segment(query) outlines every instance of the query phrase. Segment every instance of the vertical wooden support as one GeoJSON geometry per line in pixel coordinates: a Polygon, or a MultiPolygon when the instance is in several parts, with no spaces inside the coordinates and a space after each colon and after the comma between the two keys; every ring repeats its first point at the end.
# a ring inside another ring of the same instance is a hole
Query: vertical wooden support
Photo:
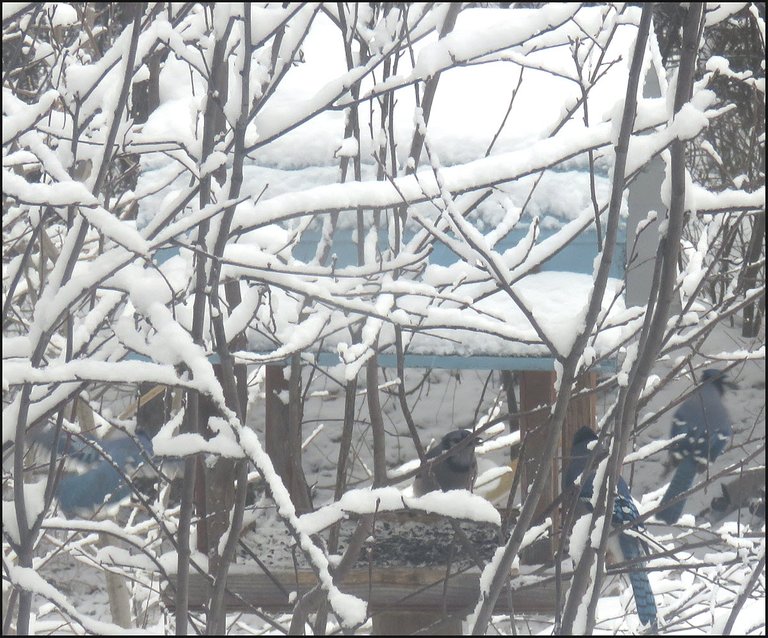
{"type": "MultiPolygon", "coordinates": [[[[563,428],[561,450],[570,454],[570,447],[574,436],[578,429],[584,426],[588,426],[594,430],[596,426],[596,396],[593,392],[581,397],[572,396],[567,410],[565,423],[563,428]]],[[[577,384],[575,388],[574,393],[587,389],[594,390],[597,382],[596,373],[589,373],[585,382],[577,384]]],[[[558,473],[558,481],[560,480],[558,473]]]]}
{"type": "Polygon", "coordinates": [[[288,431],[288,444],[291,479],[289,490],[294,504],[298,513],[313,511],[310,489],[303,468],[303,439],[302,426],[303,422],[302,369],[301,358],[297,353],[291,356],[291,364],[289,382],[288,431]]]}
{"type": "MultiPolygon", "coordinates": [[[[309,490],[302,468],[301,439],[301,416],[298,404],[301,396],[289,398],[291,383],[284,377],[283,367],[276,365],[268,365],[265,378],[266,400],[265,446],[275,468],[289,492],[293,503],[299,513],[312,510],[309,490]]],[[[294,394],[299,394],[296,390],[301,379],[293,378],[294,394]]],[[[293,376],[298,373],[294,369],[293,376]]]]}
{"type": "MultiPolygon", "coordinates": [[[[217,459],[211,467],[207,467],[203,455],[198,455],[198,466],[196,476],[196,506],[200,524],[204,528],[198,530],[198,548],[216,562],[218,542],[228,527],[230,510],[234,499],[234,487],[227,484],[227,477],[222,476],[222,472],[216,470],[222,460],[232,463],[231,459],[217,459]]],[[[220,415],[212,401],[206,395],[200,394],[198,408],[205,439],[211,438],[212,434],[209,424],[209,419],[220,415]]],[[[228,480],[230,484],[234,479],[234,474],[230,467],[228,480]]]]}
{"type": "Polygon", "coordinates": [[[171,415],[171,399],[168,386],[160,385],[150,382],[141,382],[139,386],[139,398],[136,406],[137,432],[142,431],[151,437],[155,436],[171,415]]]}
{"type": "MultiPolygon", "coordinates": [[[[523,371],[520,376],[520,408],[524,414],[521,420],[521,436],[525,443],[522,459],[521,484],[521,494],[526,494],[536,475],[544,451],[543,448],[546,438],[545,426],[550,415],[550,408],[554,399],[554,387],[555,375],[554,371],[523,371]],[[531,414],[525,414],[539,407],[545,408],[531,414]]],[[[539,541],[522,552],[521,557],[524,562],[531,564],[550,563],[553,553],[549,541],[539,541]]],[[[534,517],[535,521],[556,497],[557,475],[557,464],[553,462],[548,479],[534,517]]],[[[555,520],[553,512],[553,525],[556,530],[559,525],[559,520],[555,520]]]]}
{"type": "MultiPolygon", "coordinates": [[[[501,382],[507,398],[507,406],[510,417],[508,423],[510,433],[520,431],[520,419],[518,415],[519,411],[518,402],[515,393],[514,372],[507,370],[501,370],[501,382]]],[[[510,448],[510,458],[513,462],[519,457],[519,446],[514,446],[510,448]]]]}
{"type": "MultiPolygon", "coordinates": [[[[236,461],[229,458],[218,458],[210,467],[202,463],[202,458],[198,457],[201,461],[197,474],[196,497],[198,513],[206,521],[202,540],[198,539],[198,548],[208,553],[209,559],[215,562],[218,556],[218,548],[220,540],[229,527],[231,512],[235,498],[236,461]]],[[[244,419],[246,415],[247,400],[246,371],[245,365],[237,364],[234,369],[238,403],[244,419]]],[[[221,416],[213,403],[207,396],[201,395],[199,401],[200,419],[207,439],[213,435],[208,422],[211,416],[221,416]]],[[[221,364],[214,364],[214,371],[218,379],[222,379],[221,364]]]]}
{"type": "Polygon", "coordinates": [[[289,478],[288,445],[288,407],[286,399],[289,390],[287,381],[284,376],[282,365],[267,365],[265,379],[265,447],[275,469],[286,485],[290,484],[289,478]]]}
{"type": "MultiPolygon", "coordinates": [[[[531,414],[523,414],[521,421],[521,435],[526,441],[522,468],[521,481],[522,494],[526,494],[540,464],[546,438],[544,428],[550,415],[550,410],[556,398],[554,387],[555,377],[554,371],[523,371],[520,376],[520,409],[525,413],[542,406],[546,408],[531,414]]],[[[567,412],[562,435],[561,450],[567,449],[562,443],[568,441],[568,446],[578,428],[585,425],[594,428],[596,421],[596,409],[594,392],[583,397],[571,398],[567,412]]],[[[560,454],[554,459],[549,474],[549,479],[538,505],[534,520],[547,509],[560,492],[560,454]]],[[[551,541],[539,541],[522,553],[522,559],[529,564],[550,563],[554,552],[554,535],[551,541]]],[[[547,515],[552,517],[554,531],[560,528],[560,511],[556,509],[547,515]]],[[[595,388],[596,374],[590,373],[587,380],[588,387],[595,388]]],[[[579,385],[576,390],[584,388],[579,385]]]]}

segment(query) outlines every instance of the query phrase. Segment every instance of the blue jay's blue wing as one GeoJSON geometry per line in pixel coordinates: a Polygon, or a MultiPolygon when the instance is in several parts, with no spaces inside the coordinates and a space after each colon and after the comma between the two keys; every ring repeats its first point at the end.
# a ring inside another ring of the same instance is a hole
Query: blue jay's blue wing
{"type": "MultiPolygon", "coordinates": [[[[130,492],[130,488],[121,474],[113,465],[113,461],[128,477],[144,459],[144,454],[152,455],[152,446],[150,438],[145,433],[139,433],[135,440],[125,434],[113,439],[98,441],[92,440],[87,443],[61,433],[58,447],[59,453],[70,455],[76,462],[81,472],[67,471],[59,482],[57,492],[60,508],[65,515],[70,516],[82,511],[92,510],[106,502],[116,502],[123,498],[130,492]],[[106,454],[112,461],[105,459],[106,454]]],[[[49,447],[53,445],[53,436],[45,434],[35,440],[49,447]]]]}
{"type": "MultiPolygon", "coordinates": [[[[583,427],[575,434],[571,452],[570,462],[563,473],[563,488],[575,484],[585,469],[591,453],[590,444],[598,438],[588,427],[583,427]]],[[[633,591],[639,619],[643,624],[656,623],[657,610],[653,593],[647,573],[629,567],[629,578],[633,591]]],[[[627,484],[622,477],[619,477],[612,513],[612,524],[616,527],[621,527],[639,518],[639,514],[627,484]]],[[[647,554],[647,546],[638,537],[625,531],[618,534],[618,547],[622,555],[618,557],[623,561],[633,561],[647,554]]],[[[580,498],[590,510],[595,474],[593,471],[583,482],[580,498]]],[[[632,526],[633,530],[642,531],[643,527],[639,522],[632,526]]]]}
{"type": "MultiPolygon", "coordinates": [[[[672,437],[684,435],[670,446],[670,454],[673,464],[678,464],[675,473],[661,502],[662,506],[693,486],[695,473],[702,470],[723,452],[732,434],[731,420],[722,401],[725,380],[723,375],[719,370],[708,369],[702,375],[703,384],[677,409],[673,417],[671,432],[672,437]]],[[[685,498],[658,512],[657,518],[669,524],[675,523],[682,513],[685,505],[685,498]]]]}

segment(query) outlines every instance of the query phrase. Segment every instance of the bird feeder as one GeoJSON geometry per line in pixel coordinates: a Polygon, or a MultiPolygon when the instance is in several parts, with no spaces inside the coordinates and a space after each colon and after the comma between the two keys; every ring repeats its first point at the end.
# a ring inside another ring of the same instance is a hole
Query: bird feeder
{"type": "MultiPolygon", "coordinates": [[[[460,309],[468,319],[466,325],[411,332],[404,355],[403,367],[501,371],[510,404],[518,404],[520,437],[527,440],[521,466],[521,491],[527,493],[540,462],[546,437],[540,435],[556,397],[555,355],[534,330],[525,312],[531,312],[562,356],[592,290],[596,261],[604,247],[604,222],[594,209],[598,191],[606,202],[612,187],[608,165],[597,166],[573,159],[542,170],[531,198],[495,183],[492,196],[465,217],[486,240],[486,251],[501,256],[522,252],[505,284],[524,300],[525,310],[500,286],[482,293],[482,282],[455,287],[474,302],[460,309]],[[483,312],[496,321],[493,332],[472,330],[471,321],[483,312]],[[499,231],[509,218],[499,212],[509,203],[521,213],[518,221],[499,231]],[[515,395],[510,374],[518,376],[519,400],[515,395]]],[[[367,599],[372,613],[389,611],[396,603],[400,628],[421,627],[439,609],[468,612],[477,600],[477,573],[450,579],[444,590],[439,573],[427,569],[355,570],[342,583],[344,590],[367,599]]],[[[360,265],[362,254],[369,265],[384,256],[391,258],[419,236],[429,203],[422,203],[405,211],[397,207],[355,214],[355,209],[338,210],[328,249],[333,270],[360,265]]],[[[288,406],[279,398],[289,387],[283,369],[289,359],[275,355],[274,341],[249,336],[248,350],[266,365],[266,448],[296,504],[303,503],[305,486],[299,465],[284,457],[288,406]]],[[[516,135],[507,139],[509,149],[527,150],[521,141],[528,133],[532,142],[548,137],[534,131],[548,108],[560,114],[568,110],[575,86],[553,73],[537,80],[539,71],[532,70],[515,102],[516,135]]],[[[641,178],[641,189],[629,194],[629,222],[624,209],[614,248],[602,320],[608,322],[625,310],[624,289],[627,266],[627,232],[660,204],[648,194],[661,192],[657,165],[641,178]]],[[[287,592],[303,593],[315,584],[314,575],[301,571],[266,575],[240,574],[234,565],[227,584],[240,595],[229,599],[229,609],[238,609],[246,599],[267,610],[287,610],[292,606],[287,592]]],[[[429,129],[437,148],[441,148],[440,104],[453,104],[468,95],[477,98],[463,121],[467,129],[497,120],[478,111],[492,101],[479,93],[484,87],[499,91],[495,82],[468,89],[471,74],[503,62],[451,69],[442,74],[429,129]]],[[[416,278],[406,281],[457,283],[451,274],[460,272],[462,263],[481,271],[479,253],[457,254],[456,245],[467,246],[455,228],[445,225],[443,235],[431,241],[431,250],[416,278]]],[[[596,425],[595,371],[582,376],[577,395],[571,397],[562,436],[568,442],[579,427],[596,425]]],[[[292,264],[313,262],[323,237],[321,226],[307,226],[303,219],[285,230],[296,237],[285,254],[292,264]]],[[[341,336],[332,336],[301,350],[319,366],[351,365],[354,360],[341,336]]],[[[512,594],[515,610],[552,612],[554,593],[543,588],[512,594]]],[[[614,368],[617,338],[605,338],[605,332],[622,330],[619,325],[597,335],[591,345],[605,370],[614,368]]],[[[514,10],[468,9],[461,12],[456,29],[465,21],[519,19],[514,10]]],[[[559,469],[556,459],[538,509],[541,515],[559,492],[559,469]]],[[[626,66],[635,30],[621,27],[612,42],[626,66]]],[[[394,368],[398,363],[392,339],[375,347],[378,366],[394,368]]],[[[551,544],[545,542],[523,555],[527,563],[550,563],[553,554],[551,544]]],[[[327,79],[327,71],[320,65],[313,72],[312,30],[305,43],[303,72],[327,79]]],[[[608,84],[605,108],[623,100],[627,79],[619,74],[619,80],[608,84]]],[[[204,579],[192,579],[189,606],[204,605],[208,589],[204,579]]],[[[455,111],[442,130],[460,138],[455,111]]],[[[564,64],[573,62],[566,47],[541,54],[561,57],[564,64]]],[[[376,628],[383,633],[397,633],[386,619],[376,628]]],[[[432,176],[424,160],[415,175],[432,176]]],[[[408,306],[406,293],[396,295],[399,308],[408,306]]],[[[506,598],[501,595],[496,611],[506,610],[506,598]]],[[[324,120],[321,128],[307,129],[322,134],[329,124],[324,120]]],[[[452,163],[449,153],[442,156],[443,165],[452,163]]],[[[606,78],[623,65],[614,63],[606,78]]],[[[282,293],[277,286],[270,294],[279,297],[282,293]]],[[[647,276],[636,268],[639,282],[647,276]]]]}

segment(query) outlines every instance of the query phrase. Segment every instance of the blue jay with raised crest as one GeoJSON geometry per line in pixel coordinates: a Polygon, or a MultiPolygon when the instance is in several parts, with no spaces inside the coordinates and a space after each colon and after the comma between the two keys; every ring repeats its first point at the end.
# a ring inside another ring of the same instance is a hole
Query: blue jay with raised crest
{"type": "MultiPolygon", "coordinates": [[[[723,372],[715,369],[706,369],[702,375],[702,383],[696,390],[674,413],[671,430],[671,437],[684,436],[673,443],[670,449],[670,461],[676,468],[674,474],[660,505],[664,505],[692,487],[696,473],[706,470],[709,463],[715,461],[724,450],[733,433],[730,417],[722,401],[725,384],[733,388],[733,384],[727,381],[723,372]]],[[[655,517],[671,525],[679,520],[685,506],[686,499],[680,499],[658,512],[655,517]]]]}
{"type": "MultiPolygon", "coordinates": [[[[583,485],[578,498],[587,511],[592,511],[592,502],[595,474],[594,470],[586,479],[580,479],[592,454],[592,449],[598,437],[589,427],[582,427],[575,433],[569,463],[562,476],[563,490],[575,485],[581,480],[583,485]]],[[[632,566],[628,574],[635,600],[638,616],[642,624],[655,626],[657,621],[657,609],[654,596],[647,573],[632,566]]],[[[627,484],[619,475],[611,520],[613,526],[620,527],[639,518],[639,514],[627,484]]],[[[648,555],[648,548],[645,542],[640,539],[631,530],[625,530],[618,534],[618,542],[613,542],[613,537],[609,538],[611,551],[620,562],[633,561],[640,557],[648,555]]],[[[640,533],[644,530],[642,524],[638,523],[629,528],[640,533]]]]}
{"type": "Polygon", "coordinates": [[[474,448],[482,441],[478,438],[462,446],[459,445],[474,433],[465,429],[456,429],[443,436],[439,444],[426,453],[426,459],[433,459],[456,447],[457,449],[445,459],[423,470],[414,480],[413,491],[416,496],[420,496],[432,491],[440,490],[445,491],[460,489],[472,489],[477,472],[477,464],[474,448]]]}

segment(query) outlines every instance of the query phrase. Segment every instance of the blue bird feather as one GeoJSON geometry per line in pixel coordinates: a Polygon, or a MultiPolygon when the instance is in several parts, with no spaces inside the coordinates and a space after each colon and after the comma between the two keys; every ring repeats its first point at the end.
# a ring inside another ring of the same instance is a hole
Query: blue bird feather
{"type": "MultiPolygon", "coordinates": [[[[143,432],[138,433],[135,439],[124,434],[111,439],[97,440],[86,436],[86,441],[68,435],[63,431],[58,439],[57,453],[74,461],[80,471],[66,471],[59,482],[57,492],[60,509],[67,517],[92,511],[105,502],[112,503],[117,502],[129,494],[130,487],[111,462],[118,466],[129,477],[134,469],[153,453],[151,439],[143,432]]],[[[54,444],[54,430],[47,429],[33,441],[50,450],[54,444]]]]}
{"type": "MultiPolygon", "coordinates": [[[[671,481],[661,501],[661,505],[668,503],[690,488],[693,484],[696,473],[702,471],[722,454],[732,434],[731,420],[722,401],[725,381],[724,374],[717,369],[707,369],[702,376],[703,383],[677,410],[672,418],[671,437],[684,436],[673,443],[670,449],[671,462],[677,466],[671,481]]],[[[669,524],[676,523],[684,510],[686,499],[681,499],[656,513],[657,518],[669,524]]]]}
{"type": "MultiPolygon", "coordinates": [[[[584,471],[591,455],[590,444],[597,439],[596,433],[586,427],[582,427],[574,436],[570,461],[563,475],[563,489],[574,485],[584,471]]],[[[642,624],[656,624],[657,609],[653,592],[646,572],[629,568],[629,578],[633,592],[638,616],[642,624]]],[[[640,517],[627,483],[619,476],[611,520],[613,526],[622,527],[640,517]]],[[[647,545],[635,535],[625,531],[618,534],[618,549],[621,554],[619,558],[623,561],[633,561],[648,554],[647,545]]],[[[579,498],[588,511],[592,511],[591,499],[593,495],[595,472],[592,472],[583,483],[579,498]]],[[[633,530],[640,531],[644,529],[640,522],[631,526],[633,530]]]]}

